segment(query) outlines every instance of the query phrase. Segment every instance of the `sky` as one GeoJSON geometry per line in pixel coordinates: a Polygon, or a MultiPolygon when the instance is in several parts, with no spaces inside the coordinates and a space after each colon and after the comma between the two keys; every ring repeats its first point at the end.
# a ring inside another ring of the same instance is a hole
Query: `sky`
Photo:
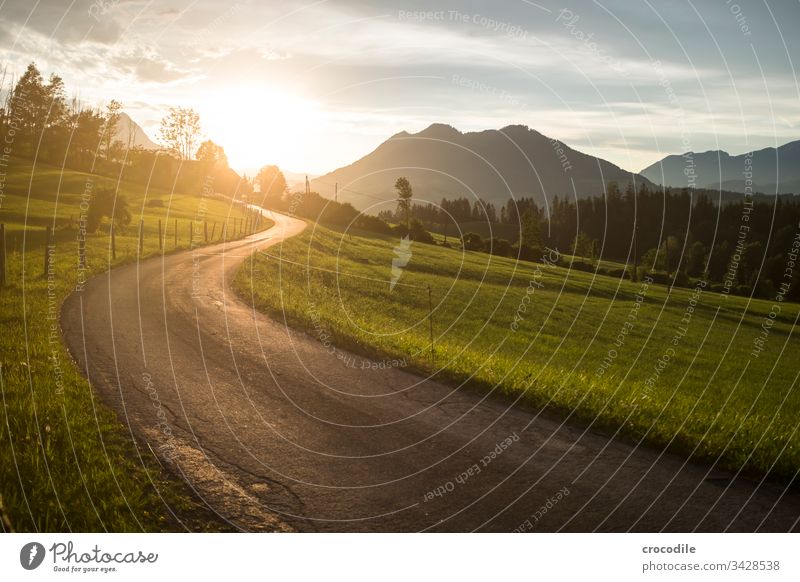
{"type": "Polygon", "coordinates": [[[33,60],[46,75],[55,72],[64,77],[68,90],[87,104],[100,105],[116,98],[155,141],[160,120],[171,106],[193,107],[201,116],[204,137],[223,145],[235,170],[250,172],[264,164],[276,164],[287,171],[320,174],[351,163],[397,132],[418,132],[432,123],[446,123],[466,132],[524,124],[577,149],[608,160],[636,172],[668,154],[719,149],[735,154],[800,139],[800,88],[794,66],[800,64],[800,0],[549,1],[509,0],[482,1],[290,0],[272,1],[150,0],[6,0],[0,4],[0,57],[8,73],[18,74],[33,60]]]}

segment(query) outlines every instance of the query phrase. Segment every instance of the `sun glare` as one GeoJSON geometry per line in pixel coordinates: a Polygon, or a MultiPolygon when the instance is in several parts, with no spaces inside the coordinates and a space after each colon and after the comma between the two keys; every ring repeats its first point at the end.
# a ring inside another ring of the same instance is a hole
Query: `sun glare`
{"type": "Polygon", "coordinates": [[[233,86],[221,91],[208,93],[205,99],[198,106],[206,136],[224,147],[232,168],[241,171],[273,163],[286,168],[305,167],[304,141],[319,118],[318,105],[312,101],[285,91],[261,85],[233,86]]]}

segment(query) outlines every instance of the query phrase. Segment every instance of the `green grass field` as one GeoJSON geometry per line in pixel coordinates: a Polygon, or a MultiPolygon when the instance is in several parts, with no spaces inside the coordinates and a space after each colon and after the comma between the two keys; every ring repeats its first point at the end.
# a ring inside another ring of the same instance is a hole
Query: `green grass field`
{"type": "MultiPolygon", "coordinates": [[[[194,503],[184,486],[163,472],[152,457],[141,458],[126,428],[97,400],[63,348],[57,326],[60,304],[79,282],[78,243],[81,196],[87,188],[116,187],[116,183],[108,178],[15,161],[8,167],[0,210],[0,223],[6,224],[7,262],[7,283],[0,291],[0,315],[2,319],[0,381],[3,406],[0,431],[0,490],[3,512],[17,531],[151,531],[183,529],[173,510],[189,528],[204,529],[210,515],[194,503]],[[45,225],[54,225],[54,259],[49,277],[44,274],[45,225]]],[[[215,238],[219,238],[223,222],[228,221],[228,238],[234,238],[233,223],[242,219],[240,207],[225,199],[193,193],[147,192],[143,187],[122,183],[119,191],[128,198],[133,221],[124,231],[117,229],[116,260],[112,260],[107,228],[86,237],[86,277],[103,271],[116,264],[138,258],[138,223],[144,219],[144,256],[160,253],[157,234],[159,218],[165,229],[165,251],[189,247],[189,224],[194,220],[195,245],[205,244],[202,222],[217,223],[215,238]],[[174,236],[174,219],[179,219],[177,248],[174,236]]]]}
{"type": "Polygon", "coordinates": [[[800,345],[793,333],[800,305],[784,303],[774,318],[769,317],[773,302],[721,295],[710,291],[641,284],[545,264],[521,263],[480,253],[412,243],[410,260],[402,272],[398,285],[389,291],[397,237],[347,236],[312,224],[302,235],[268,251],[283,261],[262,254],[239,270],[235,284],[239,293],[258,307],[315,335],[323,328],[339,347],[354,349],[374,356],[406,357],[419,371],[436,371],[436,378],[521,399],[602,431],[623,434],[628,440],[662,446],[733,469],[791,479],[800,468],[800,439],[796,430],[800,421],[800,392],[796,391],[800,345]],[[427,285],[432,291],[436,361],[430,362],[427,285]],[[759,357],[751,355],[765,320],[773,321],[759,357]]]}
{"type": "Polygon", "coordinates": [[[585,257],[567,254],[562,254],[561,257],[563,262],[579,261],[594,265],[599,269],[612,270],[616,269],[620,270],[632,267],[622,262],[605,259],[600,259],[589,257],[585,257]]]}

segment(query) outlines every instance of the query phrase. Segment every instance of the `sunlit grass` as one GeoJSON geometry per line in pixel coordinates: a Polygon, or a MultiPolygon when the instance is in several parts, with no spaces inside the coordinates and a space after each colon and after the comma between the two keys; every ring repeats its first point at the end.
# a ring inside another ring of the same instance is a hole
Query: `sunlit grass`
{"type": "Polygon", "coordinates": [[[693,290],[650,285],[638,310],[634,306],[642,284],[549,265],[520,262],[479,253],[413,243],[411,259],[399,281],[414,286],[388,289],[397,238],[346,236],[317,226],[269,252],[313,268],[309,269],[262,255],[240,269],[235,283],[241,295],[260,308],[299,327],[312,328],[311,306],[324,329],[341,345],[376,355],[408,358],[420,371],[437,371],[435,377],[522,399],[610,432],[619,429],[628,439],[666,446],[736,469],[792,477],[800,467],[798,428],[800,399],[795,383],[800,365],[797,355],[800,345],[793,333],[799,305],[784,303],[769,334],[765,350],[756,358],[750,354],[773,303],[703,291],[693,307],[693,290]],[[427,285],[432,289],[435,338],[435,364],[430,360],[427,285]],[[685,337],[678,332],[691,306],[685,337]],[[666,355],[670,358],[658,375],[654,372],[666,355]]]}
{"type": "MultiPolygon", "coordinates": [[[[159,469],[149,454],[143,463],[125,427],[97,399],[87,381],[79,374],[61,343],[57,317],[61,302],[78,284],[78,225],[81,197],[89,179],[95,188],[117,186],[111,179],[15,161],[8,171],[0,219],[6,225],[7,261],[7,285],[0,290],[0,315],[3,327],[0,336],[3,415],[0,419],[0,496],[13,527],[18,530],[65,531],[126,531],[174,529],[178,526],[169,509],[186,514],[194,505],[184,488],[159,469]],[[44,277],[45,225],[54,223],[55,259],[50,277],[44,277]]],[[[144,219],[144,241],[142,257],[159,253],[158,220],[162,219],[166,251],[175,250],[174,219],[179,219],[177,248],[189,247],[189,222],[195,220],[195,233],[204,220],[218,223],[214,239],[218,239],[224,220],[229,222],[228,236],[233,239],[233,220],[243,217],[238,205],[221,198],[202,198],[199,193],[174,193],[158,190],[147,192],[146,201],[161,200],[160,206],[145,202],[145,187],[122,183],[119,191],[129,199],[133,222],[127,229],[117,231],[116,259],[112,259],[107,227],[88,237],[86,245],[87,275],[101,272],[113,264],[135,260],[138,255],[138,223],[144,219]]],[[[200,230],[194,244],[204,244],[204,232],[200,230]]]]}

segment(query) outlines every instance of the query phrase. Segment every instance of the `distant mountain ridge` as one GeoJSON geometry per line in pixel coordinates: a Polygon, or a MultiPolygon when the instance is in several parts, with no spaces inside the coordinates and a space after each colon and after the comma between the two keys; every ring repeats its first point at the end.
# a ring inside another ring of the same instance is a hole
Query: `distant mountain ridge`
{"type": "Polygon", "coordinates": [[[772,194],[800,193],[800,140],[788,143],[776,148],[772,147],[733,156],[722,150],[713,150],[700,153],[688,152],[681,154],[669,155],[640,172],[653,182],[672,187],[693,187],[744,192],[746,187],[751,187],[753,192],[772,194]]]}
{"type": "Polygon", "coordinates": [[[122,112],[116,127],[114,141],[120,141],[125,146],[131,145],[153,150],[161,148],[156,143],[152,141],[142,128],[126,113],[122,112]],[[133,138],[132,142],[128,142],[131,135],[133,138]]]}
{"type": "Polygon", "coordinates": [[[606,184],[615,180],[623,190],[631,182],[652,184],[646,178],[623,169],[605,160],[580,152],[523,125],[511,125],[501,129],[462,133],[449,125],[433,124],[423,131],[413,134],[403,131],[386,140],[372,152],[352,164],[311,180],[311,188],[332,199],[337,182],[339,202],[350,202],[357,208],[374,212],[394,206],[395,195],[393,187],[397,177],[404,176],[410,180],[417,200],[438,201],[442,198],[468,197],[471,201],[477,197],[502,205],[511,197],[532,196],[542,203],[557,196],[572,198],[601,194],[606,184]]]}

